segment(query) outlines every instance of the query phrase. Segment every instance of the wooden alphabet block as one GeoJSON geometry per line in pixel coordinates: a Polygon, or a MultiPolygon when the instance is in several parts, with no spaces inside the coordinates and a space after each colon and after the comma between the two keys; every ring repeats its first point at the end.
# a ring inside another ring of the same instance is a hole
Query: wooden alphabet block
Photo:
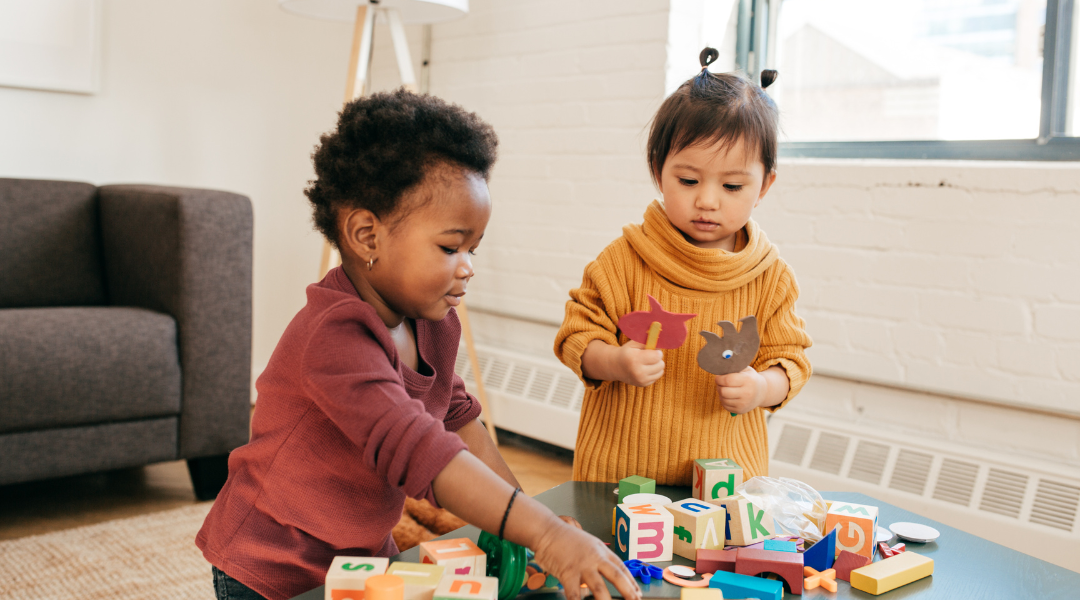
{"type": "Polygon", "coordinates": [[[433,600],[434,592],[447,569],[441,565],[400,562],[395,562],[389,566],[386,573],[395,575],[402,578],[405,584],[404,595],[404,600],[433,600]]]}
{"type": "Polygon", "coordinates": [[[831,503],[826,517],[825,530],[830,531],[836,528],[837,537],[836,541],[837,551],[846,550],[872,559],[874,550],[874,539],[877,527],[878,507],[835,501],[831,503]]]}
{"type": "Polygon", "coordinates": [[[709,588],[719,588],[726,598],[755,598],[761,600],[783,600],[783,582],[722,571],[717,571],[709,581],[709,588]]]}
{"type": "Polygon", "coordinates": [[[618,486],[618,503],[622,504],[626,496],[637,493],[655,493],[655,480],[640,476],[634,475],[620,480],[618,486]]]}
{"type": "Polygon", "coordinates": [[[792,594],[802,594],[803,586],[804,562],[801,554],[785,552],[740,548],[737,552],[736,573],[753,576],[765,572],[774,573],[784,579],[792,594]]]}
{"type": "Polygon", "coordinates": [[[724,600],[723,594],[719,588],[693,588],[685,587],[681,589],[680,600],[724,600]]]}
{"type": "Polygon", "coordinates": [[[647,562],[664,562],[672,560],[673,552],[674,516],[660,504],[649,504],[633,505],[621,504],[616,507],[616,552],[624,561],[635,559],[647,562]]]}
{"type": "Polygon", "coordinates": [[[725,508],[691,498],[669,504],[664,507],[673,515],[674,523],[673,553],[694,561],[698,549],[723,549],[725,542],[726,513],[725,508]]]}
{"type": "Polygon", "coordinates": [[[757,543],[773,537],[775,532],[775,522],[772,514],[764,509],[759,508],[747,499],[741,496],[735,496],[709,502],[725,507],[727,524],[726,522],[725,532],[726,544],[730,546],[745,546],[757,543]]]}
{"type": "Polygon", "coordinates": [[[486,575],[486,553],[479,549],[474,542],[467,538],[459,538],[458,539],[431,541],[419,544],[419,554],[421,563],[438,565],[446,567],[448,574],[482,576],[486,575]]]}
{"type": "Polygon", "coordinates": [[[734,460],[723,458],[725,459],[699,459],[695,461],[693,476],[693,497],[700,500],[718,500],[733,495],[736,487],[743,483],[743,469],[734,460]]]}
{"type": "Polygon", "coordinates": [[[850,576],[850,583],[853,588],[875,595],[879,595],[931,575],[934,569],[933,559],[911,552],[904,552],[880,561],[851,571],[850,576]]]}
{"type": "Polygon", "coordinates": [[[389,558],[373,557],[360,557],[338,556],[333,559],[325,580],[325,600],[363,600],[365,592],[365,583],[368,578],[386,573],[389,563],[389,558]]]}
{"type": "Polygon", "coordinates": [[[858,569],[871,563],[871,559],[845,550],[840,552],[833,565],[836,574],[836,578],[845,581],[850,581],[850,574],[854,569],[858,569]]]}
{"type": "Polygon", "coordinates": [[[447,574],[439,583],[435,590],[433,600],[497,600],[499,583],[497,578],[484,576],[463,576],[447,574]]]}
{"type": "Polygon", "coordinates": [[[708,549],[699,549],[696,554],[695,567],[695,572],[699,574],[713,573],[720,571],[735,572],[736,568],[737,556],[738,550],[708,549]]]}

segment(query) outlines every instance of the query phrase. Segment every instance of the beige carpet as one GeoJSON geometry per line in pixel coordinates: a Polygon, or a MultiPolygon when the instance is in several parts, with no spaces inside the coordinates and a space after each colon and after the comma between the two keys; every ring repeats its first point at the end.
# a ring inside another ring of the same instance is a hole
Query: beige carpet
{"type": "Polygon", "coordinates": [[[0,598],[15,600],[64,600],[81,599],[140,600],[164,598],[171,600],[214,600],[211,567],[194,544],[194,538],[213,503],[205,502],[177,509],[45,534],[0,542],[0,598]]]}

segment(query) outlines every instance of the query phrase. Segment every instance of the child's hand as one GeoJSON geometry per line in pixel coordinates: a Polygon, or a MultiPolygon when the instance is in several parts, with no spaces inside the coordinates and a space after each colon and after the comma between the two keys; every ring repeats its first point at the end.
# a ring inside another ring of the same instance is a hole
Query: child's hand
{"type": "Polygon", "coordinates": [[[722,375],[716,375],[715,379],[718,395],[723,408],[734,414],[744,414],[764,404],[768,394],[769,386],[766,378],[752,367],[748,367],[739,372],[722,375]]]}
{"type": "Polygon", "coordinates": [[[617,349],[617,362],[620,373],[618,380],[624,383],[641,387],[646,387],[657,381],[664,375],[665,365],[663,358],[663,352],[659,350],[648,350],[640,342],[630,341],[617,349]]]}
{"type": "Polygon", "coordinates": [[[579,600],[582,582],[587,585],[597,600],[610,600],[610,595],[604,581],[609,579],[625,600],[641,600],[641,591],[631,574],[617,556],[594,536],[570,525],[561,524],[549,529],[534,549],[536,562],[563,584],[566,600],[579,600]]]}

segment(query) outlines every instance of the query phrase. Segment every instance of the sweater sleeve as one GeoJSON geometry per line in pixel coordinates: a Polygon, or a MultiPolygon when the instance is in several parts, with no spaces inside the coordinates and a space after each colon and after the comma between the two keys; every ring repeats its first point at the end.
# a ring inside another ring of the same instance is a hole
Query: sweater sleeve
{"type": "Polygon", "coordinates": [[[481,416],[482,407],[478,400],[466,391],[464,381],[454,373],[452,395],[447,413],[444,419],[444,427],[449,431],[456,432],[470,422],[481,416]]]}
{"type": "Polygon", "coordinates": [[[768,317],[761,325],[761,345],[753,366],[760,372],[774,365],[780,365],[786,372],[790,387],[788,395],[781,404],[765,409],[773,412],[783,407],[796,396],[811,376],[812,369],[804,350],[812,345],[812,341],[805,329],[805,322],[794,310],[799,291],[794,275],[790,268],[781,261],[781,269],[776,286],[769,303],[768,317]]]}
{"type": "Polygon", "coordinates": [[[598,388],[605,382],[584,377],[582,370],[582,356],[589,343],[594,340],[600,340],[611,345],[619,346],[617,323],[608,312],[603,299],[602,288],[608,286],[599,258],[586,267],[581,286],[570,291],[570,299],[566,304],[564,321],[556,336],[554,350],[556,357],[576,374],[588,388],[598,388]]]}
{"type": "Polygon", "coordinates": [[[385,480],[388,485],[400,488],[409,496],[432,498],[431,485],[434,479],[457,453],[468,448],[460,437],[447,431],[443,422],[426,411],[423,402],[409,397],[390,358],[389,340],[381,342],[362,314],[346,303],[327,311],[314,330],[304,351],[302,367],[307,394],[337,427],[359,448],[364,465],[385,480]]]}

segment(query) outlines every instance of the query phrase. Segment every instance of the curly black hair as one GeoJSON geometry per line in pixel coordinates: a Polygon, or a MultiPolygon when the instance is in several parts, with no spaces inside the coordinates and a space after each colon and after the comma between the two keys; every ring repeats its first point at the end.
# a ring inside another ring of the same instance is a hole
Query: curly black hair
{"type": "Polygon", "coordinates": [[[345,208],[365,208],[383,220],[399,209],[402,196],[411,188],[420,183],[429,168],[443,161],[478,173],[486,180],[496,159],[498,140],[493,128],[474,113],[430,95],[420,95],[399,88],[392,92],[378,93],[351,101],[340,112],[336,129],[320,137],[320,142],[312,156],[317,179],[310,182],[304,193],[312,204],[314,225],[330,243],[339,248],[337,217],[339,210],[345,208]]]}

